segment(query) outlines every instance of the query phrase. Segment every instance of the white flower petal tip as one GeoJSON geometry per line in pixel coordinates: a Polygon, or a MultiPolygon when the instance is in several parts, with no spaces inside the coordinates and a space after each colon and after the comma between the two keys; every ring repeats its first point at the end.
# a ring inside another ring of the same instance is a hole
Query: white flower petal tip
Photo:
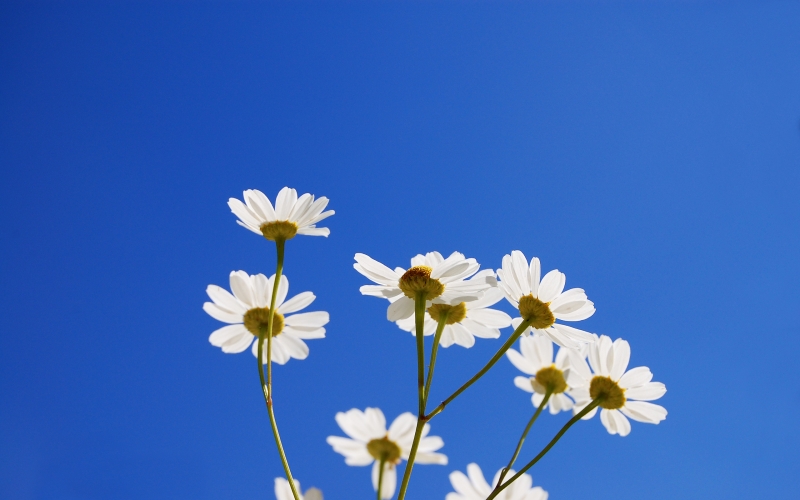
{"type": "Polygon", "coordinates": [[[355,254],[354,268],[376,285],[363,285],[360,289],[362,294],[385,298],[390,302],[387,312],[387,319],[397,323],[403,330],[414,329],[414,301],[420,293],[426,298],[426,335],[435,332],[437,318],[447,314],[447,325],[440,344],[445,347],[456,344],[466,347],[474,345],[475,337],[488,338],[499,338],[501,329],[510,325],[512,319],[506,313],[488,308],[502,299],[502,292],[498,291],[494,270],[479,271],[479,265],[475,259],[465,258],[463,254],[455,252],[445,259],[439,252],[430,252],[424,255],[420,254],[411,259],[411,266],[407,269],[400,268],[392,269],[362,253],[355,254]]]}
{"type": "MultiPolygon", "coordinates": [[[[226,353],[240,353],[252,346],[253,355],[258,356],[259,333],[268,331],[270,313],[267,305],[271,303],[276,276],[268,278],[264,274],[250,275],[243,271],[235,271],[230,274],[230,287],[233,293],[215,285],[208,285],[207,292],[212,301],[204,303],[203,308],[210,316],[229,325],[212,332],[208,341],[226,353]]],[[[309,350],[304,340],[325,338],[324,326],[329,320],[329,313],[322,311],[297,313],[312,303],[316,297],[310,292],[304,292],[286,301],[290,281],[283,275],[278,284],[275,297],[276,310],[273,316],[272,362],[283,365],[291,359],[303,360],[308,356],[309,350]]],[[[263,349],[266,355],[266,340],[263,349]]]]}
{"type": "MultiPolygon", "coordinates": [[[[575,386],[567,393],[576,401],[572,411],[577,414],[596,398],[600,401],[599,405],[601,422],[609,433],[625,436],[631,432],[631,426],[629,419],[645,423],[657,424],[666,418],[668,412],[664,407],[648,402],[661,398],[666,392],[666,387],[663,383],[651,381],[653,376],[649,368],[640,366],[627,370],[631,352],[629,343],[622,339],[611,340],[608,336],[602,335],[587,348],[588,365],[583,355],[572,353],[572,367],[570,371],[570,382],[575,386]]],[[[595,409],[587,414],[583,419],[590,419],[597,413],[595,409]]]]}
{"type": "Polygon", "coordinates": [[[580,321],[591,317],[595,311],[593,302],[589,301],[583,289],[575,288],[564,291],[566,280],[565,274],[553,269],[542,278],[540,260],[534,256],[529,262],[522,252],[515,250],[509,255],[505,255],[502,260],[502,267],[497,272],[498,286],[510,303],[520,311],[520,318],[513,324],[516,329],[525,318],[529,325],[522,335],[528,335],[535,332],[546,335],[559,346],[574,349],[581,349],[583,345],[593,342],[592,334],[560,323],[555,321],[580,321]]]}
{"type": "Polygon", "coordinates": [[[572,382],[577,381],[579,386],[583,379],[572,374],[580,371],[580,366],[574,366],[576,362],[573,350],[562,347],[554,358],[554,348],[553,343],[547,336],[537,335],[520,338],[520,352],[513,349],[507,351],[506,356],[514,366],[526,375],[515,377],[514,384],[525,392],[533,393],[532,400],[533,405],[538,408],[542,403],[549,387],[551,394],[546,406],[552,415],[572,409],[575,401],[566,395],[572,387],[572,382]]]}
{"type": "MultiPolygon", "coordinates": [[[[503,470],[497,471],[491,484],[487,482],[481,469],[477,464],[472,463],[467,466],[467,474],[457,471],[452,472],[449,476],[452,487],[456,491],[447,494],[446,500],[485,500],[492,492],[497,485],[503,470]]],[[[495,498],[499,500],[548,500],[548,493],[539,486],[533,486],[532,476],[523,473],[519,478],[501,491],[495,498]]],[[[503,478],[504,483],[516,473],[510,469],[503,478]]]]}
{"type": "MultiPolygon", "coordinates": [[[[295,500],[289,483],[285,478],[279,477],[281,478],[275,478],[275,492],[276,500],[295,500]]],[[[295,487],[299,494],[300,500],[323,500],[322,492],[316,488],[310,488],[304,493],[302,493],[299,480],[295,479],[294,481],[295,487]]]]}
{"type": "MultiPolygon", "coordinates": [[[[382,498],[392,498],[396,484],[396,466],[403,460],[407,460],[411,450],[417,418],[410,412],[399,415],[387,429],[385,417],[379,408],[367,408],[363,411],[354,409],[336,414],[336,422],[348,437],[328,436],[327,441],[337,453],[344,456],[346,465],[357,466],[373,465],[372,471],[373,489],[377,490],[380,461],[384,461],[382,498]]],[[[447,464],[447,456],[436,452],[445,445],[440,436],[429,436],[430,425],[426,424],[417,450],[416,464],[447,464]]]]}
{"type": "Polygon", "coordinates": [[[321,197],[315,200],[314,196],[307,193],[298,197],[296,190],[285,187],[278,193],[274,206],[263,192],[253,189],[243,191],[243,201],[235,198],[229,198],[228,204],[231,210],[239,219],[237,223],[257,234],[261,234],[266,238],[273,241],[288,240],[298,234],[313,236],[328,236],[330,232],[328,228],[317,228],[315,224],[336,213],[332,210],[324,211],[329,201],[326,197],[321,197]]]}

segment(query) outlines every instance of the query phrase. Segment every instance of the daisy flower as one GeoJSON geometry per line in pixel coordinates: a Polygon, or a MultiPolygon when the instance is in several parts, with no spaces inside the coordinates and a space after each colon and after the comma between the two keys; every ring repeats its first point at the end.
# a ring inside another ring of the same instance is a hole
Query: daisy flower
{"type": "MultiPolygon", "coordinates": [[[[573,360],[573,368],[568,376],[570,385],[575,387],[568,392],[575,401],[573,412],[578,413],[596,398],[600,399],[601,421],[610,434],[628,435],[631,429],[629,418],[640,422],[657,424],[666,418],[667,410],[661,406],[647,402],[661,398],[667,392],[664,383],[651,381],[653,376],[648,367],[637,367],[626,371],[630,357],[630,347],[628,342],[619,338],[613,342],[608,336],[603,335],[589,346],[588,355],[591,372],[584,358],[573,360]]],[[[589,419],[595,415],[597,407],[582,418],[589,419]]]]}
{"type": "Polygon", "coordinates": [[[502,269],[498,270],[499,284],[509,302],[519,310],[521,318],[516,318],[512,324],[517,329],[524,319],[529,322],[529,326],[522,335],[527,335],[533,332],[547,336],[560,346],[576,349],[583,343],[591,342],[593,337],[587,332],[555,322],[556,320],[569,321],[583,320],[593,315],[595,308],[582,289],[575,288],[564,291],[566,276],[557,270],[552,270],[540,279],[541,271],[539,259],[535,257],[529,263],[523,253],[515,250],[509,255],[503,256],[502,269]]]}
{"type": "MultiPolygon", "coordinates": [[[[450,481],[455,491],[447,494],[446,500],[485,500],[491,493],[496,485],[501,473],[502,469],[495,474],[491,487],[487,482],[479,466],[474,463],[467,465],[467,476],[459,471],[454,471],[449,475],[450,481]]],[[[499,493],[495,498],[499,500],[547,500],[549,494],[540,487],[533,487],[531,475],[523,474],[513,483],[499,493]]],[[[514,471],[510,469],[508,475],[513,477],[514,471]]]]}
{"type": "MultiPolygon", "coordinates": [[[[372,479],[373,487],[377,492],[380,463],[384,464],[381,498],[387,499],[393,496],[397,481],[396,467],[403,459],[407,460],[411,449],[417,419],[410,411],[399,415],[387,430],[385,417],[379,408],[367,408],[364,412],[354,409],[336,414],[336,420],[341,428],[349,437],[329,436],[327,440],[334,450],[344,456],[346,464],[354,466],[364,466],[372,464],[372,479]]],[[[427,436],[430,429],[429,424],[425,424],[417,451],[415,463],[447,465],[447,458],[444,454],[436,453],[444,444],[439,436],[427,436]]]]}
{"type": "MultiPolygon", "coordinates": [[[[211,317],[230,324],[215,331],[209,336],[209,342],[226,353],[240,353],[252,345],[252,353],[257,356],[258,336],[261,331],[267,332],[269,309],[275,275],[268,279],[264,274],[250,275],[243,271],[236,271],[230,273],[230,287],[234,294],[216,285],[208,285],[206,292],[213,302],[204,303],[203,308],[211,317]]],[[[329,313],[321,311],[289,315],[305,308],[315,300],[315,295],[311,292],[303,292],[284,302],[288,292],[289,284],[287,277],[281,276],[276,299],[276,310],[273,321],[272,361],[282,365],[292,358],[304,360],[308,355],[309,349],[303,340],[325,338],[324,326],[329,320],[329,313]]]]}
{"type": "Polygon", "coordinates": [[[541,404],[549,387],[551,394],[547,405],[551,414],[555,414],[572,408],[573,402],[565,393],[569,388],[565,378],[571,365],[571,350],[564,348],[559,349],[554,362],[553,357],[554,350],[553,343],[547,336],[529,336],[520,338],[520,352],[510,349],[505,353],[515,367],[531,377],[516,376],[513,383],[519,388],[531,394],[533,405],[538,408],[541,404]]]}
{"type": "Polygon", "coordinates": [[[228,204],[231,210],[239,219],[237,223],[257,234],[261,234],[267,239],[273,241],[284,241],[292,238],[297,234],[316,236],[329,236],[329,228],[316,228],[316,223],[334,214],[333,210],[323,212],[329,201],[326,197],[321,197],[315,200],[313,195],[306,193],[298,197],[295,189],[285,187],[278,193],[274,209],[268,197],[258,190],[247,190],[243,192],[244,203],[236,198],[229,198],[228,204]]]}
{"type": "Polygon", "coordinates": [[[418,255],[411,259],[411,267],[407,270],[399,267],[393,270],[364,254],[356,253],[354,267],[357,271],[378,285],[365,285],[360,288],[361,294],[387,298],[391,303],[387,311],[387,319],[394,322],[414,315],[414,301],[418,293],[422,293],[428,302],[434,303],[453,304],[472,301],[481,297],[484,291],[493,285],[489,282],[467,278],[475,274],[480,267],[474,258],[467,259],[460,252],[454,252],[445,260],[439,252],[430,252],[425,255],[418,255]]]}
{"type": "MultiPolygon", "coordinates": [[[[275,495],[277,500],[294,500],[294,497],[288,481],[284,478],[280,477],[275,479],[275,495]]],[[[323,500],[322,494],[320,490],[316,488],[309,488],[304,494],[300,493],[300,500],[323,500]]],[[[295,479],[294,482],[297,491],[300,492],[300,482],[295,479]]]]}
{"type": "MultiPolygon", "coordinates": [[[[460,302],[454,305],[442,304],[432,304],[425,313],[424,328],[424,336],[435,334],[441,314],[447,311],[447,319],[440,338],[440,345],[445,348],[455,344],[468,348],[473,346],[475,342],[475,337],[495,339],[500,337],[500,329],[510,326],[512,321],[510,316],[504,312],[488,308],[503,299],[503,293],[496,287],[487,288],[482,298],[468,302],[460,302]]],[[[485,270],[478,273],[467,281],[478,280],[479,282],[496,283],[493,270],[485,270]]],[[[401,329],[414,334],[416,326],[414,315],[396,322],[401,329]]]]}

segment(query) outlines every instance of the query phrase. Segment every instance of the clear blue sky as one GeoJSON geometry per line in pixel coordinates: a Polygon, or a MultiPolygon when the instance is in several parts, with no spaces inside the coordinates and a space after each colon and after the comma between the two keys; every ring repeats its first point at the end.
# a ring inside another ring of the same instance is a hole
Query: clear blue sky
{"type": "MultiPolygon", "coordinates": [[[[330,238],[298,238],[288,243],[286,271],[294,292],[314,290],[317,308],[331,312],[327,340],[312,341],[310,358],[276,368],[276,410],[296,476],[331,499],[373,498],[368,469],[347,467],[324,439],[339,432],[335,412],[378,405],[390,418],[416,407],[414,339],[385,320],[385,303],[357,292],[366,281],[352,269],[353,254],[360,251],[396,267],[418,252],[459,250],[496,269],[503,255],[516,248],[567,274],[567,285],[585,288],[598,309],[585,328],[631,341],[634,365],[648,365],[669,390],[661,401],[671,413],[660,426],[637,425],[626,439],[608,435],[597,419],[576,427],[532,473],[553,499],[795,498],[800,458],[799,298],[800,262],[800,2],[477,2],[217,3],[4,3],[0,8],[0,258],[2,333],[0,352],[0,497],[12,499],[272,499],[272,480],[281,474],[250,353],[225,356],[206,339],[219,324],[202,312],[206,284],[226,284],[230,270],[272,273],[275,249],[235,223],[225,201],[252,187],[274,196],[283,185],[331,198],[330,238]]],[[[511,384],[517,370],[506,360],[433,422],[433,434],[442,436],[451,465],[416,467],[410,498],[441,500],[450,489],[447,473],[477,461],[490,476],[507,458],[532,409],[528,397],[511,384]]],[[[500,343],[480,340],[474,349],[448,348],[440,357],[432,398],[440,400],[476,370],[500,343]]],[[[564,414],[539,421],[524,454],[531,456],[567,420],[564,414]]]]}

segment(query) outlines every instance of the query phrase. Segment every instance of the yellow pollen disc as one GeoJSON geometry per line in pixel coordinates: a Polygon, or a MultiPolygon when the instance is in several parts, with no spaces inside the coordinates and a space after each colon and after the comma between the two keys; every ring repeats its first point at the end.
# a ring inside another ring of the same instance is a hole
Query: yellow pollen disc
{"type": "Polygon", "coordinates": [[[530,326],[536,329],[544,329],[552,326],[555,322],[555,318],[549,307],[549,303],[543,302],[531,295],[522,296],[519,302],[519,309],[521,317],[525,320],[529,322],[530,326]]]}
{"type": "Polygon", "coordinates": [[[392,464],[396,464],[400,462],[401,450],[399,446],[388,439],[388,436],[380,439],[373,439],[367,443],[367,449],[372,457],[379,461],[383,460],[388,463],[392,464]]]}
{"type": "MultiPolygon", "coordinates": [[[[244,316],[244,326],[257,338],[262,330],[265,334],[268,330],[269,312],[269,308],[266,307],[262,308],[254,308],[247,311],[244,316]]],[[[272,332],[273,338],[282,332],[284,325],[284,316],[276,312],[273,319],[273,327],[272,332]]]]}
{"type": "Polygon", "coordinates": [[[298,226],[294,222],[286,221],[275,221],[262,224],[260,227],[261,232],[266,239],[272,241],[285,241],[291,239],[297,234],[298,226]]]}
{"type": "Polygon", "coordinates": [[[430,277],[432,269],[427,266],[414,266],[406,271],[399,281],[399,287],[408,298],[415,299],[418,293],[423,292],[425,300],[430,300],[439,296],[444,292],[444,285],[438,280],[430,277]]]}
{"type": "Polygon", "coordinates": [[[591,398],[600,400],[599,406],[610,410],[622,408],[626,401],[624,393],[624,389],[620,388],[618,384],[608,377],[604,376],[594,376],[591,382],[590,389],[590,394],[591,398]]]}
{"type": "Polygon", "coordinates": [[[533,388],[538,392],[544,392],[549,389],[552,394],[559,394],[564,392],[568,388],[562,371],[555,367],[555,365],[551,365],[551,366],[540,369],[532,380],[531,380],[533,388]],[[535,385],[539,385],[544,391],[540,391],[535,385]]]}
{"type": "Polygon", "coordinates": [[[453,306],[445,304],[434,304],[428,308],[428,312],[434,321],[439,322],[442,317],[446,314],[446,324],[451,325],[459,322],[466,318],[467,309],[464,302],[461,302],[460,304],[453,306]]]}

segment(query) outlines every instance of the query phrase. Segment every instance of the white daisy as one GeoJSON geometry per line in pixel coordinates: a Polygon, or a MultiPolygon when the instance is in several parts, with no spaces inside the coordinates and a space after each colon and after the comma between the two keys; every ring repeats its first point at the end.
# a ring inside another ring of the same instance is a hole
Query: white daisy
{"type": "MultiPolygon", "coordinates": [[[[215,331],[208,337],[211,344],[222,349],[226,353],[240,353],[252,345],[252,353],[257,356],[258,336],[261,329],[266,333],[269,316],[269,308],[275,275],[268,279],[264,274],[250,275],[243,271],[237,271],[230,274],[230,285],[233,295],[226,290],[216,285],[208,285],[206,292],[213,302],[204,303],[203,308],[211,317],[230,324],[215,331]]],[[[311,312],[289,315],[305,308],[315,300],[315,295],[311,292],[303,292],[284,302],[288,292],[289,284],[286,276],[281,276],[276,299],[276,311],[273,321],[272,361],[284,365],[290,358],[305,359],[308,355],[309,349],[303,340],[325,338],[324,326],[329,320],[329,314],[323,311],[311,312]]]]}
{"type": "Polygon", "coordinates": [[[503,256],[502,269],[498,270],[499,286],[504,292],[507,299],[513,306],[519,309],[521,317],[515,319],[512,324],[516,329],[525,318],[530,325],[523,334],[527,335],[533,332],[546,335],[559,346],[577,349],[583,343],[592,342],[592,336],[587,332],[555,322],[556,320],[569,321],[579,321],[592,316],[595,310],[592,302],[588,299],[583,289],[575,288],[564,291],[566,276],[557,270],[552,270],[540,279],[541,271],[539,259],[535,257],[529,263],[523,253],[515,250],[509,255],[503,256]]]}
{"type": "Polygon", "coordinates": [[[536,335],[520,338],[520,352],[510,348],[506,354],[514,366],[531,377],[516,376],[513,383],[519,388],[531,394],[533,405],[538,408],[541,404],[549,386],[551,393],[547,406],[552,415],[572,408],[574,402],[564,394],[569,387],[566,381],[567,373],[571,366],[571,350],[564,348],[559,349],[554,362],[553,357],[553,343],[548,337],[536,335]]]}
{"type": "MultiPolygon", "coordinates": [[[[666,418],[667,410],[661,406],[646,401],[658,400],[667,392],[664,383],[651,381],[653,376],[648,367],[637,367],[626,371],[630,357],[630,347],[628,342],[619,338],[613,342],[608,336],[603,335],[589,346],[588,355],[591,371],[583,358],[575,355],[568,378],[570,386],[575,387],[568,392],[575,401],[574,413],[581,411],[595,398],[600,398],[601,421],[610,434],[628,435],[631,429],[629,418],[640,422],[657,424],[666,418]]],[[[590,419],[596,414],[596,407],[582,419],[590,419]]]]}
{"type": "MultiPolygon", "coordinates": [[[[354,409],[336,414],[336,420],[340,427],[350,438],[335,436],[328,436],[327,441],[334,450],[344,456],[346,464],[354,466],[364,466],[372,464],[372,479],[373,487],[377,492],[380,461],[384,462],[384,468],[381,497],[387,499],[393,497],[397,480],[396,465],[408,458],[412,445],[417,419],[412,413],[408,412],[398,415],[387,431],[385,417],[379,408],[367,408],[364,412],[354,409]]],[[[447,458],[444,454],[436,453],[444,444],[439,436],[427,436],[430,429],[429,423],[424,425],[414,463],[447,465],[447,458]]]]}
{"type": "Polygon", "coordinates": [[[255,233],[260,234],[271,241],[292,239],[296,234],[316,236],[329,236],[329,228],[316,228],[316,223],[334,214],[333,210],[323,212],[329,201],[326,197],[321,197],[315,200],[313,195],[306,193],[298,197],[295,189],[285,187],[278,193],[274,209],[268,197],[258,190],[247,190],[243,192],[244,203],[236,198],[230,198],[228,204],[231,210],[239,219],[237,223],[255,233]]]}
{"type": "MultiPolygon", "coordinates": [[[[288,481],[284,478],[279,477],[275,479],[275,495],[277,500],[294,500],[294,497],[288,481]]],[[[316,488],[310,488],[304,493],[300,493],[300,500],[323,500],[322,494],[320,490],[316,488]]],[[[293,481],[298,492],[301,492],[300,483],[297,479],[293,481]]]]}
{"type": "Polygon", "coordinates": [[[417,293],[423,293],[429,304],[433,303],[454,304],[476,300],[482,296],[484,291],[493,286],[489,282],[467,278],[475,274],[480,267],[474,258],[467,259],[460,252],[454,252],[445,260],[439,252],[430,252],[425,255],[418,255],[411,259],[411,266],[408,270],[398,267],[394,271],[364,254],[359,253],[355,255],[354,269],[379,285],[365,285],[360,288],[361,294],[387,298],[391,303],[387,311],[387,318],[392,322],[414,316],[414,301],[417,293]]]}
{"type": "MultiPolygon", "coordinates": [[[[453,305],[443,304],[433,304],[426,310],[424,324],[424,335],[428,336],[435,333],[441,313],[447,308],[448,316],[440,338],[440,345],[445,348],[455,344],[468,348],[473,346],[475,342],[475,337],[495,339],[500,337],[500,329],[510,326],[512,320],[510,316],[504,312],[488,308],[503,299],[503,293],[496,286],[486,289],[482,298],[468,302],[462,302],[453,305]]],[[[481,282],[496,283],[493,270],[485,270],[479,272],[468,281],[477,280],[481,282]]],[[[415,319],[413,315],[395,322],[402,329],[415,334],[415,319]]]]}
{"type": "MultiPolygon", "coordinates": [[[[467,465],[467,476],[459,471],[452,472],[449,476],[452,485],[456,492],[447,493],[446,500],[485,500],[491,493],[496,485],[501,473],[502,469],[496,473],[491,486],[487,483],[479,466],[474,463],[467,465]]],[[[549,494],[540,487],[533,487],[531,475],[523,474],[514,482],[494,497],[498,500],[547,500],[549,494]]],[[[512,477],[515,473],[511,469],[506,477],[512,477]]]]}

